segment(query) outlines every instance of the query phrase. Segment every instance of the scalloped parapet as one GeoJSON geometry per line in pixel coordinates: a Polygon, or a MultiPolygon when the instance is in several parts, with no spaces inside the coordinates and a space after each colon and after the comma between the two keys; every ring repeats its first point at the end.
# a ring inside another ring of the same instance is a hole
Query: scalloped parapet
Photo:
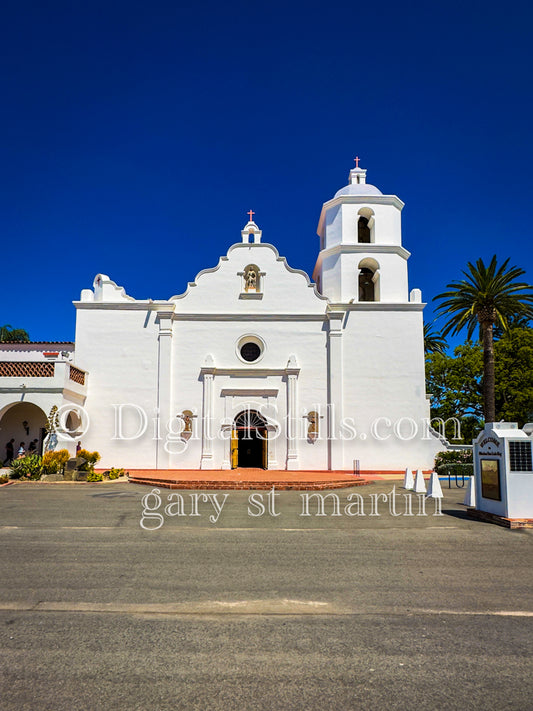
{"type": "Polygon", "coordinates": [[[323,313],[326,299],[319,294],[315,285],[304,271],[291,268],[272,244],[254,242],[233,244],[229,249],[226,256],[221,257],[216,267],[200,271],[194,282],[190,282],[187,289],[184,293],[170,297],[169,301],[177,301],[177,313],[239,313],[252,311],[256,313],[323,313]],[[250,265],[254,266],[260,276],[252,295],[246,289],[243,276],[250,265]],[[253,305],[250,296],[254,296],[253,305]]]}
{"type": "Polygon", "coordinates": [[[93,290],[87,289],[82,290],[81,294],[80,301],[85,302],[131,302],[136,300],[127,294],[124,288],[118,285],[105,274],[97,274],[93,282],[93,290]]]}

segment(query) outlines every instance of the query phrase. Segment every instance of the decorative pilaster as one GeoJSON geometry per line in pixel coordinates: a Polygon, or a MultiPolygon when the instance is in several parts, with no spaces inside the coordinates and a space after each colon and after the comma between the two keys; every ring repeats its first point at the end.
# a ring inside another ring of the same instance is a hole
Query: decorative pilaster
{"type": "Polygon", "coordinates": [[[297,366],[295,355],[291,355],[288,362],[286,371],[287,375],[287,445],[288,449],[287,454],[287,470],[295,470],[299,469],[298,449],[299,423],[297,415],[298,409],[298,379],[299,369],[297,366]]]}
{"type": "Polygon", "coordinates": [[[214,469],[213,456],[213,435],[214,403],[213,399],[215,366],[213,357],[208,354],[201,370],[203,378],[203,397],[202,420],[202,454],[200,466],[201,469],[214,469]]]}
{"type": "Polygon", "coordinates": [[[343,367],[342,346],[343,320],[345,315],[344,311],[329,311],[328,316],[329,323],[328,338],[328,419],[327,426],[328,438],[329,470],[343,470],[343,441],[340,437],[340,423],[343,417],[343,367]]]}
{"type": "Polygon", "coordinates": [[[158,379],[157,406],[159,421],[160,438],[156,440],[156,469],[164,469],[170,466],[169,455],[165,448],[165,440],[164,433],[171,417],[172,379],[172,357],[173,313],[175,308],[175,304],[167,304],[157,310],[157,320],[159,324],[158,343],[158,379]]]}

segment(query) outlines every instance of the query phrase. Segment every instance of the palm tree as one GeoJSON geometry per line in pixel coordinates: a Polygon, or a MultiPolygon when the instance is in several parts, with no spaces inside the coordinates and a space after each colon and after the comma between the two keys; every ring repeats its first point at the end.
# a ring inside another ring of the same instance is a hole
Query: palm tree
{"type": "Polygon", "coordinates": [[[442,332],[443,337],[450,333],[455,336],[466,326],[467,336],[470,340],[476,328],[479,325],[484,357],[483,370],[483,397],[485,422],[495,422],[495,392],[493,328],[497,324],[506,332],[509,328],[509,323],[512,319],[520,316],[533,317],[533,295],[530,291],[533,287],[528,283],[515,281],[526,272],[515,266],[507,268],[509,258],[499,267],[495,254],[487,268],[482,259],[478,259],[475,265],[469,262],[467,271],[462,272],[466,278],[446,285],[448,290],[433,298],[443,301],[436,309],[438,316],[448,316],[448,320],[442,332]]]}
{"type": "Polygon", "coordinates": [[[426,323],[423,330],[424,340],[424,348],[426,355],[434,353],[439,353],[445,355],[445,352],[448,345],[445,339],[441,334],[442,333],[433,330],[433,324],[426,323]]]}
{"type": "Polygon", "coordinates": [[[6,324],[0,327],[0,342],[29,342],[30,339],[28,334],[25,330],[21,329],[14,329],[10,324],[6,324]]]}

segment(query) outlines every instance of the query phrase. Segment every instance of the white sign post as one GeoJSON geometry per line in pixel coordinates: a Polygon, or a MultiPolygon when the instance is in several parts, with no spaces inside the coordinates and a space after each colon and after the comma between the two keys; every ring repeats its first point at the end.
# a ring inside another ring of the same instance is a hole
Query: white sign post
{"type": "Polygon", "coordinates": [[[478,436],[474,444],[475,509],[469,509],[470,515],[514,528],[519,527],[533,527],[533,436],[519,429],[516,423],[488,423],[478,436]]]}

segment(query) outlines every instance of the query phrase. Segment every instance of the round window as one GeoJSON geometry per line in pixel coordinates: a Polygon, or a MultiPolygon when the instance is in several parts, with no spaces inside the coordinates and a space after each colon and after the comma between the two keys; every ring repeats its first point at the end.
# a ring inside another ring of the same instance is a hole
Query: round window
{"type": "Polygon", "coordinates": [[[261,349],[257,343],[253,342],[246,342],[241,346],[240,351],[241,357],[248,362],[252,362],[258,359],[261,354],[261,349]]]}
{"type": "Polygon", "coordinates": [[[241,362],[250,363],[255,363],[261,360],[265,351],[265,344],[261,337],[255,334],[244,334],[237,340],[235,351],[238,358],[241,362]]]}

